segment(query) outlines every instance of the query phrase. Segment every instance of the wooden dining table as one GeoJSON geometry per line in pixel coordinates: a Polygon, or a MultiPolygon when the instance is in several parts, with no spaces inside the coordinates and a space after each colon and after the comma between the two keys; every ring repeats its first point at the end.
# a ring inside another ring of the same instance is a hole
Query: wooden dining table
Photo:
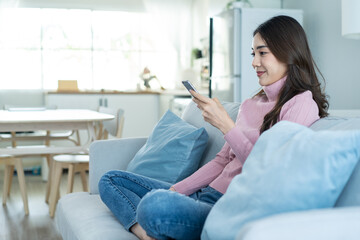
{"type": "MultiPolygon", "coordinates": [[[[47,134],[34,137],[29,139],[43,140],[44,144],[36,145],[30,145],[28,140],[25,147],[17,142],[9,146],[5,144],[1,144],[0,149],[0,156],[26,157],[33,156],[46,156],[47,160],[47,166],[50,171],[45,175],[47,182],[45,202],[48,202],[49,197],[51,190],[52,162],[52,155],[78,153],[80,152],[87,153],[91,143],[96,139],[95,127],[101,122],[114,119],[115,116],[90,110],[80,109],[61,109],[51,110],[36,108],[28,108],[20,109],[18,108],[13,110],[0,110],[0,133],[28,132],[34,132],[44,130],[47,134]],[[83,130],[87,131],[88,140],[82,143],[60,145],[53,145],[51,140],[70,140],[71,134],[64,138],[54,137],[48,134],[54,131],[69,131],[74,132],[78,130],[83,130]]],[[[0,135],[0,142],[13,141],[24,139],[12,133],[10,138],[4,138],[0,135]]]]}
{"type": "MultiPolygon", "coordinates": [[[[25,155],[60,154],[82,152],[87,152],[90,145],[96,138],[95,129],[96,123],[113,119],[113,115],[102,113],[95,111],[83,109],[58,109],[54,110],[30,109],[18,109],[14,110],[0,110],[0,132],[20,132],[44,130],[47,131],[53,131],[86,130],[88,137],[87,141],[79,145],[71,146],[49,146],[45,145],[27,146],[26,147],[20,146],[13,147],[9,146],[5,147],[0,147],[0,155],[6,155],[18,156],[25,155]]],[[[44,140],[46,140],[46,136],[44,136],[44,140]]]]}

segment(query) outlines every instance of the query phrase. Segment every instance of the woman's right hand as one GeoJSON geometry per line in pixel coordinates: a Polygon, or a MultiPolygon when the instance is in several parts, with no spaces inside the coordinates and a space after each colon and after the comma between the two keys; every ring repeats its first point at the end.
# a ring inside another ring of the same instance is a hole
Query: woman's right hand
{"type": "Polygon", "coordinates": [[[169,190],[172,191],[176,192],[175,188],[171,187],[170,188],[169,190]]]}
{"type": "Polygon", "coordinates": [[[235,125],[234,121],[232,120],[228,114],[225,109],[217,98],[211,99],[191,90],[190,91],[191,95],[193,96],[193,100],[197,105],[198,108],[202,111],[202,115],[205,121],[209,123],[220,130],[223,134],[225,134],[232,129],[235,125]]]}

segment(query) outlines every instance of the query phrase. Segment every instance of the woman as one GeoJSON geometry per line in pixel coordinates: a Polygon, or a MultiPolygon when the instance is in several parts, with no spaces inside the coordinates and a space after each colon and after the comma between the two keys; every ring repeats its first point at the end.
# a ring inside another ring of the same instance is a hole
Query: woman
{"type": "Polygon", "coordinates": [[[193,100],[202,111],[204,119],[222,132],[226,143],[214,159],[187,178],[173,185],[122,171],[112,171],[105,174],[99,183],[99,188],[102,199],[122,224],[141,239],[199,239],[204,222],[213,205],[225,192],[232,178],[241,172],[243,164],[261,133],[270,128],[279,121],[286,120],[309,126],[321,117],[327,116],[328,103],[325,96],[322,92],[315,70],[316,66],[312,58],[304,31],[299,23],[291,17],[283,16],[277,16],[260,25],[254,32],[252,50],[253,60],[252,65],[257,74],[262,90],[253,97],[242,102],[235,124],[217,99],[210,99],[192,91],[193,100]]]}

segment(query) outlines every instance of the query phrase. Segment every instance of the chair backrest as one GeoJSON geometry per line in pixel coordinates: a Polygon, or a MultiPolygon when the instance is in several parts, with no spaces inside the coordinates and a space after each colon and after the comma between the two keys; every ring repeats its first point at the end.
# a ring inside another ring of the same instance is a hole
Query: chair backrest
{"type": "Polygon", "coordinates": [[[109,114],[114,116],[114,119],[107,121],[102,122],[103,127],[101,135],[100,133],[101,139],[106,139],[107,137],[107,133],[117,138],[121,138],[124,122],[124,110],[119,108],[120,109],[116,109],[104,107],[100,107],[98,111],[102,113],[104,113],[109,114]]]}

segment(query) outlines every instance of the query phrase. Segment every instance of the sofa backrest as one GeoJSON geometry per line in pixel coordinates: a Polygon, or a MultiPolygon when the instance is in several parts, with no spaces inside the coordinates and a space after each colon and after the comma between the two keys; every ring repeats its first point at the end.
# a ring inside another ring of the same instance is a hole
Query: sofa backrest
{"type": "MultiPolygon", "coordinates": [[[[187,107],[183,113],[182,118],[189,123],[197,127],[205,127],[206,130],[209,136],[208,144],[200,163],[200,167],[214,158],[216,154],[220,151],[225,142],[223,135],[219,130],[203,120],[201,112],[193,101],[187,107]]],[[[350,206],[360,206],[360,158],[347,184],[343,190],[336,203],[335,207],[350,206]]],[[[315,131],[328,130],[334,131],[339,130],[360,130],[360,118],[327,117],[316,121],[310,128],[315,131]]],[[[238,103],[231,103],[225,102],[223,105],[231,117],[235,122],[240,104],[238,103]]]]}
{"type": "MultiPolygon", "coordinates": [[[[190,102],[182,114],[182,118],[186,121],[196,127],[205,127],[209,137],[208,143],[200,162],[199,168],[214,158],[216,154],[220,151],[223,146],[225,142],[222,132],[218,129],[214,127],[210,124],[204,121],[200,110],[199,110],[194,102],[190,102]]],[[[232,103],[224,102],[223,105],[226,110],[231,118],[235,121],[237,116],[238,111],[240,104],[238,103],[232,103]]]]}

